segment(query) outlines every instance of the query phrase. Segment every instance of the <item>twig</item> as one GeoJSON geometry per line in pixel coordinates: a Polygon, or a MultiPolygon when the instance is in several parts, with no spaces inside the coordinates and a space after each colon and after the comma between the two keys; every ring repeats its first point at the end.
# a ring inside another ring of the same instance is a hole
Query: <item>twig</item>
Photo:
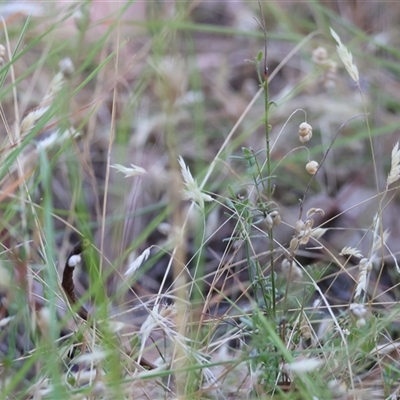
{"type": "MultiPolygon", "coordinates": [[[[78,305],[77,313],[83,320],[88,321],[90,317],[89,313],[86,309],[79,301],[76,295],[74,290],[74,286],[73,273],[75,268],[81,261],[81,254],[88,248],[90,244],[87,239],[83,239],[83,240],[77,243],[72,250],[67,258],[63,273],[62,287],[70,303],[70,305],[74,307],[78,305]]],[[[156,369],[157,366],[144,358],[140,358],[139,364],[143,367],[149,369],[156,369]]]]}

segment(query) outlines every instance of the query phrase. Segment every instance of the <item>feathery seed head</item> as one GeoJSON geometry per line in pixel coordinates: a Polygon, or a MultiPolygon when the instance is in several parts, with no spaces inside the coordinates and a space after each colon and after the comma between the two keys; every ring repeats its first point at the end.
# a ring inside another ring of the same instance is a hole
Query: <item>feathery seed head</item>
{"type": "Polygon", "coordinates": [[[124,274],[125,277],[132,276],[137,269],[147,260],[150,254],[150,247],[149,247],[142,252],[140,256],[135,259],[130,265],[126,272],[124,274]]]}
{"type": "Polygon", "coordinates": [[[368,273],[370,272],[372,268],[372,264],[370,260],[367,258],[362,258],[359,263],[359,275],[358,277],[357,284],[354,297],[357,299],[359,298],[362,292],[362,291],[366,291],[368,273]]]}
{"type": "Polygon", "coordinates": [[[359,83],[359,77],[358,70],[356,66],[353,62],[353,56],[343,44],[340,38],[336,32],[331,28],[330,27],[331,34],[336,41],[337,43],[337,52],[347,71],[353,80],[357,83],[359,83]]]}
{"type": "Polygon", "coordinates": [[[20,134],[22,135],[29,132],[36,124],[36,123],[45,113],[49,108],[48,106],[44,107],[40,107],[40,108],[29,113],[22,121],[20,127],[20,134]]]}
{"type": "Polygon", "coordinates": [[[320,367],[322,365],[322,361],[316,358],[310,358],[306,359],[306,358],[302,359],[298,358],[297,360],[291,363],[284,366],[284,369],[288,371],[288,372],[292,372],[298,374],[302,374],[313,371],[320,367]]]}
{"type": "Polygon", "coordinates": [[[185,163],[181,155],[178,160],[181,168],[181,171],[185,187],[184,192],[184,197],[186,200],[190,200],[194,202],[199,206],[202,211],[204,208],[204,201],[209,202],[214,201],[212,197],[202,192],[193,177],[188,166],[185,163]]]}
{"type": "Polygon", "coordinates": [[[350,247],[351,246],[347,246],[343,248],[339,254],[339,255],[344,256],[350,255],[358,258],[362,258],[363,257],[361,252],[358,249],[350,247]]]}
{"type": "Polygon", "coordinates": [[[122,173],[125,174],[125,178],[130,177],[139,176],[143,175],[147,172],[144,168],[131,164],[131,168],[123,166],[124,165],[119,164],[110,165],[112,169],[113,168],[122,173]]]}

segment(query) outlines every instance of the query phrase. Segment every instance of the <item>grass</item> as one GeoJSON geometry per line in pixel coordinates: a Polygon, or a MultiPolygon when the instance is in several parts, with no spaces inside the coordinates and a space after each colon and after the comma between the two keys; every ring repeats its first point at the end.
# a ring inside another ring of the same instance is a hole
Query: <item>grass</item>
{"type": "Polygon", "coordinates": [[[377,2],[348,11],[340,1],[328,8],[323,2],[263,3],[261,12],[254,3],[193,2],[161,3],[149,2],[53,4],[51,10],[37,8],[29,18],[24,11],[4,11],[3,64],[0,70],[1,156],[0,361],[0,399],[163,398],[198,399],[316,399],[392,399],[399,395],[398,330],[398,188],[399,166],[396,76],[399,54],[395,44],[398,15],[394,3],[382,10],[377,2]],[[344,46],[338,55],[329,27],[333,27],[344,46]],[[263,75],[265,60],[269,75],[263,75]],[[65,284],[66,274],[74,279],[65,284]]]}

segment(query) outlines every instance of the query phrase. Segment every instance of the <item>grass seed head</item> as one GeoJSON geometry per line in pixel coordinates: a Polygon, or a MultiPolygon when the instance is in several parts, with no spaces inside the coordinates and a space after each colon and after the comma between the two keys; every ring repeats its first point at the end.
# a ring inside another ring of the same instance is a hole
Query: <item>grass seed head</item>
{"type": "Polygon", "coordinates": [[[132,276],[135,272],[148,258],[150,254],[150,248],[148,248],[144,250],[139,257],[138,257],[132,262],[127,270],[124,274],[125,277],[130,276],[132,276]]]}
{"type": "Polygon", "coordinates": [[[142,167],[131,164],[130,163],[131,167],[126,167],[120,164],[115,164],[110,167],[113,168],[117,170],[117,172],[121,172],[121,173],[125,174],[125,178],[139,176],[144,175],[147,171],[143,168],[142,167]]]}
{"type": "Polygon", "coordinates": [[[267,229],[272,229],[273,225],[273,220],[271,216],[269,215],[271,214],[267,214],[264,220],[264,221],[266,225],[267,229]]]}
{"type": "Polygon", "coordinates": [[[269,215],[272,218],[273,222],[273,226],[278,226],[281,222],[281,217],[278,211],[276,210],[273,211],[269,213],[269,215]]]}
{"type": "Polygon", "coordinates": [[[358,70],[356,66],[353,62],[353,58],[352,54],[348,51],[347,47],[343,45],[340,38],[336,32],[331,28],[330,27],[331,34],[336,41],[337,43],[337,52],[347,71],[353,80],[357,83],[359,83],[359,77],[358,70]]]}
{"type": "Polygon", "coordinates": [[[359,267],[359,274],[356,288],[354,297],[357,299],[359,298],[362,292],[366,290],[367,280],[368,273],[370,272],[372,268],[372,264],[370,260],[367,258],[363,258],[360,260],[359,267]]]}
{"type": "Polygon", "coordinates": [[[394,147],[393,147],[391,155],[391,167],[387,180],[387,186],[388,186],[396,181],[400,178],[400,156],[399,143],[398,141],[394,147]]]}
{"type": "Polygon", "coordinates": [[[308,162],[305,167],[307,172],[312,175],[315,175],[317,171],[319,166],[318,162],[317,162],[313,160],[313,161],[308,162]]]}
{"type": "Polygon", "coordinates": [[[313,371],[320,367],[322,365],[322,361],[316,358],[306,358],[300,359],[301,358],[298,359],[292,363],[288,364],[285,365],[285,370],[297,374],[302,374],[313,371]]]}
{"type": "Polygon", "coordinates": [[[300,124],[299,129],[299,139],[303,144],[308,141],[312,138],[312,129],[311,125],[305,122],[304,122],[300,124]]]}
{"type": "Polygon", "coordinates": [[[180,156],[178,160],[181,168],[181,171],[185,187],[184,192],[184,198],[187,200],[191,200],[195,202],[200,208],[202,211],[204,208],[204,201],[209,202],[214,201],[212,197],[208,195],[203,193],[197,184],[192,175],[189,168],[186,164],[181,156],[180,156]]]}
{"type": "Polygon", "coordinates": [[[319,208],[311,208],[307,213],[307,218],[308,218],[315,214],[320,214],[322,217],[325,216],[325,213],[323,209],[319,208]]]}

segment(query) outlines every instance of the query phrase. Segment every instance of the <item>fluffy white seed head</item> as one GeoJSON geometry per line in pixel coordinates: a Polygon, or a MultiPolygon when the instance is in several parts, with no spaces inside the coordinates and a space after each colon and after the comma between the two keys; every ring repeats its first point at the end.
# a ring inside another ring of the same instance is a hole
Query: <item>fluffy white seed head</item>
{"type": "Polygon", "coordinates": [[[317,171],[319,166],[318,162],[317,162],[313,160],[307,163],[306,167],[305,167],[307,172],[312,175],[315,175],[317,171]]]}

